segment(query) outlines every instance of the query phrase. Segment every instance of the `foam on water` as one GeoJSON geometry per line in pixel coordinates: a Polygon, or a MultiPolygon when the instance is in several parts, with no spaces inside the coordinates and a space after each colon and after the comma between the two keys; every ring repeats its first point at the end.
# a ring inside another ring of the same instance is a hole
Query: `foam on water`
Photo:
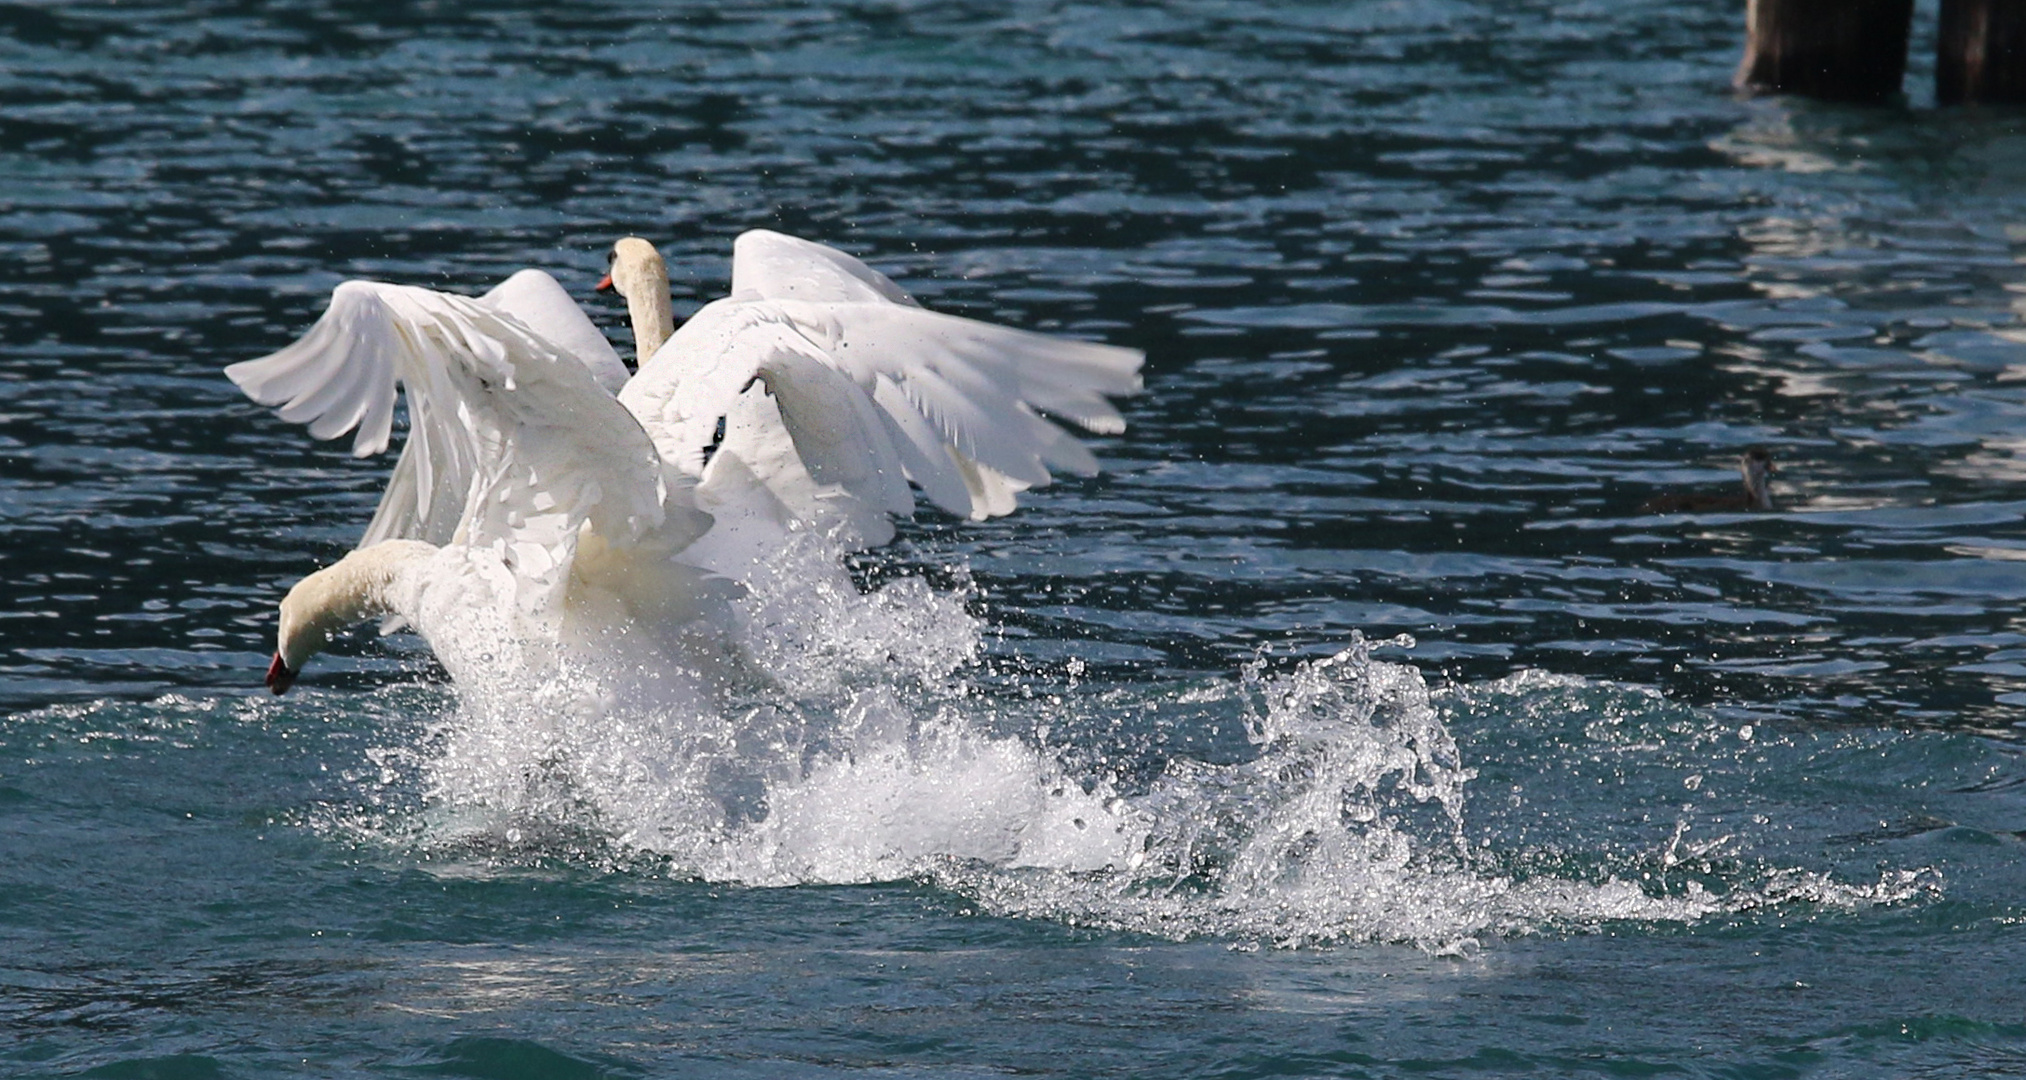
{"type": "MultiPolygon", "coordinates": [[[[1235,681],[1109,694],[1096,707],[1144,715],[1171,708],[1220,710],[1243,724],[1248,745],[1230,761],[1145,750],[1137,760],[1109,759],[1049,735],[1060,716],[970,683],[984,626],[964,610],[964,597],[906,577],[864,594],[835,572],[831,554],[811,549],[752,581],[739,630],[721,651],[741,657],[736,674],[668,671],[666,652],[645,659],[614,636],[603,654],[542,665],[497,661],[498,642],[451,645],[459,701],[432,741],[421,769],[427,805],[416,842],[435,852],[510,850],[547,856],[592,835],[629,859],[653,858],[673,874],[763,886],[928,879],[997,913],[1178,938],[1208,936],[1287,945],[1382,939],[1464,951],[1484,935],[1589,927],[1611,920],[1684,921],[1791,900],[1853,905],[1903,901],[1935,888],[1930,876],[1908,871],[1860,886],[1777,866],[1642,878],[1651,856],[1596,860],[1586,873],[1527,872],[1467,838],[1465,796],[1474,777],[1418,668],[1378,659],[1357,634],[1339,654],[1275,671],[1255,662],[1235,681]]],[[[1590,684],[1535,675],[1469,689],[1477,708],[1590,684]]],[[[1658,863],[1670,867],[1702,852],[1681,844],[1682,824],[1658,863]]]]}

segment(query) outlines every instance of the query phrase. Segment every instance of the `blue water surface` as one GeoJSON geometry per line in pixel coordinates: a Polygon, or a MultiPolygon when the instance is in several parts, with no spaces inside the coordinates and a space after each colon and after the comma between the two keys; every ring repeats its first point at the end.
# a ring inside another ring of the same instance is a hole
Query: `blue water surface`
{"type": "Polygon", "coordinates": [[[1744,8],[1731,0],[713,4],[107,3],[0,3],[0,1073],[24,1077],[1279,1076],[2001,1077],[2026,1071],[2026,322],[2026,112],[1932,107],[1932,5],[1921,7],[1906,100],[1875,110],[1731,94],[1744,8]],[[731,236],[755,226],[807,236],[861,255],[938,310],[1145,349],[1147,381],[1123,435],[1093,440],[1107,472],[1031,493],[1015,516],[969,524],[926,510],[852,568],[880,620],[748,701],[695,806],[668,795],[696,761],[665,718],[574,713],[531,749],[512,716],[464,700],[413,637],[346,639],[284,699],[260,689],[282,592],[357,540],[390,466],[311,439],[243,399],[218,369],[293,341],[350,276],[477,292],[529,264],[551,270],[628,352],[624,311],[590,292],[614,237],[647,235],[668,254],[682,311],[725,292],[731,236]],[[1735,488],[1737,455],[1757,443],[1776,455],[1773,513],[1644,514],[1654,493],[1735,488]],[[876,713],[900,724],[889,751],[845,753],[842,731],[876,713]]]}

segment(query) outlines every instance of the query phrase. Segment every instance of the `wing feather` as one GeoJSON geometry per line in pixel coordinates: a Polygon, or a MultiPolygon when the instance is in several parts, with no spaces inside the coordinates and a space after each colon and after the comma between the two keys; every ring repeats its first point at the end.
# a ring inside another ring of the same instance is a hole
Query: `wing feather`
{"type": "Polygon", "coordinates": [[[581,527],[587,523],[608,542],[625,544],[661,527],[664,519],[661,462],[645,432],[599,383],[593,369],[492,303],[420,288],[356,281],[339,285],[326,312],[300,341],[268,357],[230,366],[225,373],[257,402],[278,407],[284,420],[307,424],[317,438],[335,438],[357,428],[353,452],[368,454],[384,449],[397,387],[409,395],[411,426],[408,445],[366,535],[366,542],[410,536],[441,543],[453,538],[495,551],[517,571],[530,610],[557,605],[581,527]]]}
{"type": "Polygon", "coordinates": [[[761,368],[762,381],[776,398],[785,426],[806,469],[819,484],[833,484],[862,501],[887,513],[905,515],[914,509],[905,469],[885,425],[876,417],[880,409],[862,387],[819,357],[791,349],[779,352],[761,368]]]}
{"type": "Polygon", "coordinates": [[[918,307],[915,300],[884,275],[857,259],[827,246],[772,231],[755,229],[741,234],[734,240],[732,296],[822,302],[885,302],[918,307]]]}
{"type": "Polygon", "coordinates": [[[648,362],[620,394],[668,460],[693,477],[701,474],[720,427],[755,380],[778,400],[780,425],[736,424],[725,427],[723,450],[733,453],[793,511],[812,504],[811,481],[833,498],[842,495],[888,513],[905,514],[913,507],[907,480],[951,514],[976,519],[1012,512],[1018,492],[1049,483],[1051,468],[1088,475],[1098,468],[1086,446],[1042,413],[1103,435],[1123,431],[1124,419],[1106,398],[1137,392],[1143,355],[1135,350],[1014,330],[924,310],[888,279],[851,256],[807,241],[756,229],[735,241],[732,296],[699,310],[648,362]],[[791,443],[802,469],[781,469],[783,443],[791,443]]]}
{"type": "Polygon", "coordinates": [[[524,325],[585,364],[600,385],[614,394],[631,376],[617,352],[579,306],[550,274],[533,268],[520,270],[478,299],[482,302],[517,319],[524,325]]]}
{"type": "Polygon", "coordinates": [[[908,475],[936,505],[957,516],[970,518],[973,511],[973,501],[961,468],[935,427],[917,410],[893,377],[881,375],[875,385],[875,401],[880,407],[879,412],[898,437],[894,440],[908,475]]]}

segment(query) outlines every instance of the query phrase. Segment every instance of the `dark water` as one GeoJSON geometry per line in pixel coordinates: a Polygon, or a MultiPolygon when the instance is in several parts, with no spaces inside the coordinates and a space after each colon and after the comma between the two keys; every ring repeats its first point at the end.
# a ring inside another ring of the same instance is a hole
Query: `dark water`
{"type": "Polygon", "coordinates": [[[1731,97],[1741,3],[1323,3],[491,6],[325,3],[0,5],[0,857],[0,1072],[28,1076],[1601,1075],[1986,1076],[2026,1071],[2026,762],[2026,265],[2026,115],[1932,108],[1921,13],[1908,103],[1876,111],[1731,97]],[[556,801],[503,805],[458,778],[519,767],[408,639],[349,641],[279,703],[258,690],[282,590],[356,539],[388,469],[310,440],[244,401],[217,370],[291,341],[346,276],[478,291],[525,264],[549,268],[622,340],[622,313],[589,293],[614,236],[649,235],[697,302],[725,289],[730,236],[762,225],[851,249],[942,310],[1145,348],[1148,380],[1098,479],[1062,483],[982,527],[925,514],[857,568],[868,588],[921,577],[967,606],[983,659],[931,678],[870,676],[908,708],[963,727],[962,752],[839,788],[929,822],[979,798],[977,782],[1071,782],[1150,828],[1146,851],[1194,851],[1165,877],[980,859],[951,846],[868,856],[842,817],[800,836],[806,861],[744,873],[638,840],[656,791],[565,780],[556,801]],[[1660,490],[1734,487],[1736,454],[1757,442],[1776,453],[1775,513],[1656,517],[1636,508],[1660,490]],[[1456,757],[1419,762],[1438,799],[1349,754],[1368,733],[1393,751],[1415,723],[1455,738],[1456,757]],[[1417,641],[1316,668],[1363,635],[1417,641]],[[1271,872],[1234,885],[1262,844],[1271,872]]]}

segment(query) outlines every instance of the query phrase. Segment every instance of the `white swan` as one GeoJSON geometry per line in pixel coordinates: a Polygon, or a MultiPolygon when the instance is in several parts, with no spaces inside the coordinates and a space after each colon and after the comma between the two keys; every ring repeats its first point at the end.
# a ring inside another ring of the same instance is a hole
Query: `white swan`
{"type": "Polygon", "coordinates": [[[798,530],[818,529],[847,546],[873,546],[892,538],[891,516],[913,511],[911,483],[943,510],[974,520],[1011,512],[1020,491],[1049,483],[1050,468],[1093,474],[1095,457],[1042,412],[1102,434],[1123,431],[1124,420],[1105,398],[1137,391],[1140,352],[1000,327],[926,311],[884,276],[845,253],[776,233],[753,230],[735,240],[731,293],[673,329],[665,264],[647,241],[629,237],[614,245],[609,283],[626,297],[642,362],[630,380],[615,351],[549,275],[526,269],[478,299],[388,283],[345,281],[305,337],[274,355],[229,366],[225,373],[251,397],[323,439],[354,432],[354,454],[377,454],[389,444],[397,383],[409,396],[409,437],[375,515],[353,554],[298,584],[287,597],[267,685],[279,694],[339,627],[374,616],[413,625],[442,653],[436,630],[481,609],[510,611],[515,636],[552,641],[585,629],[638,624],[672,629],[722,612],[724,580],[742,581],[798,530]]]}

